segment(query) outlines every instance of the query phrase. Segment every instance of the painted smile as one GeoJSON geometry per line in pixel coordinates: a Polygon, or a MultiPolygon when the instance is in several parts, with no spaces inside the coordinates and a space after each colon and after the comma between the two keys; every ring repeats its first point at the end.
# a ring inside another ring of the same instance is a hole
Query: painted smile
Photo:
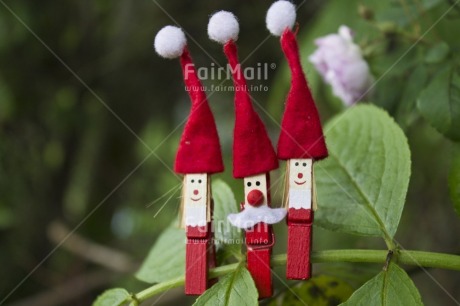
{"type": "Polygon", "coordinates": [[[293,181],[298,185],[302,185],[306,183],[306,181],[301,182],[293,181]]]}
{"type": "Polygon", "coordinates": [[[195,202],[196,202],[202,199],[200,198],[202,197],[196,199],[192,198],[190,199],[195,202]]]}

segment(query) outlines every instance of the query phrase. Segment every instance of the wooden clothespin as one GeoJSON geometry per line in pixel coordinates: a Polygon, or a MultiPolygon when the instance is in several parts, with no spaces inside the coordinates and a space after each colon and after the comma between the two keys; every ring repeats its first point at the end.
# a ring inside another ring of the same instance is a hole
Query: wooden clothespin
{"type": "Polygon", "coordinates": [[[286,207],[288,210],[287,222],[288,226],[288,241],[287,258],[286,277],[289,279],[309,279],[311,276],[311,266],[310,255],[312,247],[312,226],[314,217],[313,196],[313,184],[312,186],[313,176],[312,159],[290,159],[287,163],[287,168],[286,175],[288,179],[286,183],[286,207]]]}
{"type": "Polygon", "coordinates": [[[211,218],[213,205],[211,195],[210,176],[204,173],[200,174],[188,174],[184,176],[183,194],[182,201],[182,223],[186,230],[186,238],[187,236],[186,248],[185,293],[189,295],[198,295],[204,292],[210,285],[208,274],[209,269],[215,267],[215,248],[213,242],[214,237],[211,228],[211,218]]]}
{"type": "Polygon", "coordinates": [[[266,20],[267,28],[273,35],[281,37],[281,46],[289,65],[291,72],[291,86],[287,97],[278,144],[278,159],[287,160],[286,199],[288,233],[287,268],[286,273],[287,279],[307,279],[311,277],[311,269],[310,254],[312,246],[312,225],[314,217],[313,209],[315,205],[313,173],[313,162],[327,157],[328,153],[318,112],[313,98],[308,86],[301,64],[296,36],[293,30],[296,17],[296,8],[292,2],[281,0],[272,4],[267,13],[266,20]]]}
{"type": "Polygon", "coordinates": [[[185,293],[191,295],[200,295],[209,287],[208,270],[215,266],[215,253],[213,237],[211,230],[212,201],[211,196],[211,174],[222,172],[224,168],[218,134],[214,118],[208,104],[206,96],[187,48],[185,35],[181,29],[173,26],[165,26],[156,36],[154,46],[157,53],[166,58],[180,57],[182,70],[186,87],[192,103],[191,110],[179,144],[174,167],[175,172],[184,175],[182,198],[182,224],[186,229],[186,250],[185,293]]]}
{"type": "Polygon", "coordinates": [[[237,214],[230,214],[228,218],[232,225],[236,226],[245,230],[245,241],[247,253],[247,267],[253,278],[259,293],[259,298],[267,298],[273,295],[271,267],[270,262],[273,247],[275,243],[275,236],[272,228],[272,224],[279,222],[286,216],[286,210],[282,208],[270,208],[270,177],[268,173],[255,175],[244,178],[245,201],[241,203],[241,212],[237,214]]]}
{"type": "Polygon", "coordinates": [[[233,225],[245,230],[247,254],[247,267],[253,278],[259,293],[259,299],[272,296],[272,280],[270,262],[272,248],[275,242],[275,238],[271,224],[281,221],[286,214],[286,210],[282,208],[274,209],[270,207],[269,178],[269,172],[278,168],[278,161],[274,150],[263,123],[253,108],[242,69],[238,59],[236,42],[239,31],[239,25],[237,19],[232,13],[221,11],[212,16],[208,25],[208,33],[211,39],[224,45],[224,52],[230,65],[235,89],[235,121],[233,151],[233,177],[244,180],[245,199],[241,206],[242,210],[237,214],[232,214],[227,217],[233,225]]]}

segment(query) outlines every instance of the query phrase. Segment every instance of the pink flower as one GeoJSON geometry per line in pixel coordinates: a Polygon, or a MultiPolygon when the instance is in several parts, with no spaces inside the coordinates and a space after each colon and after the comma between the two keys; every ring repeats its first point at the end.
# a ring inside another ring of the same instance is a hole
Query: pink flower
{"type": "Polygon", "coordinates": [[[373,79],[367,63],[364,59],[360,47],[353,42],[353,33],[349,27],[341,25],[337,34],[332,34],[316,39],[315,42],[318,48],[309,58],[321,75],[326,83],[331,85],[335,96],[339,97],[346,105],[350,105],[358,101],[363,99],[370,89],[373,79]]]}

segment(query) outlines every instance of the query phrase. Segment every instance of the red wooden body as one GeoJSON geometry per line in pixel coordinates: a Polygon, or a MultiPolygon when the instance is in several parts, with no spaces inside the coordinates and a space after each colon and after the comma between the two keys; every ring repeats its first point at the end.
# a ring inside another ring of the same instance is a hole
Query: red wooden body
{"type": "Polygon", "coordinates": [[[311,265],[310,256],[312,245],[312,225],[314,217],[313,209],[298,209],[290,208],[287,215],[288,233],[287,263],[286,272],[287,279],[305,280],[311,278],[311,265]]]}
{"type": "Polygon", "coordinates": [[[216,281],[214,280],[208,280],[208,269],[216,267],[215,248],[213,241],[213,234],[211,230],[211,222],[208,222],[207,226],[197,227],[187,226],[186,231],[187,240],[186,249],[186,260],[185,283],[185,294],[190,295],[200,295],[216,281]]]}
{"type": "Polygon", "coordinates": [[[271,225],[264,223],[258,223],[251,229],[247,230],[245,235],[246,239],[247,257],[247,267],[253,278],[256,286],[258,290],[260,299],[264,298],[271,297],[273,293],[271,269],[270,264],[272,249],[274,242],[274,236],[271,225]]]}

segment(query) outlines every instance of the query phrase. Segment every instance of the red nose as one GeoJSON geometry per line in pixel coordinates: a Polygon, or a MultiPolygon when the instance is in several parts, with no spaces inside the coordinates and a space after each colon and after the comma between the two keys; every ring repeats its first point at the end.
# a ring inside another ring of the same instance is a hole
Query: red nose
{"type": "Polygon", "coordinates": [[[195,189],[193,192],[194,195],[198,195],[199,191],[195,189]]]}
{"type": "Polygon", "coordinates": [[[259,190],[253,190],[249,192],[247,196],[247,201],[250,205],[255,206],[259,206],[263,203],[264,197],[263,193],[259,190]]]}
{"type": "Polygon", "coordinates": [[[303,178],[303,174],[302,173],[298,173],[298,178],[301,179],[303,178]]]}

